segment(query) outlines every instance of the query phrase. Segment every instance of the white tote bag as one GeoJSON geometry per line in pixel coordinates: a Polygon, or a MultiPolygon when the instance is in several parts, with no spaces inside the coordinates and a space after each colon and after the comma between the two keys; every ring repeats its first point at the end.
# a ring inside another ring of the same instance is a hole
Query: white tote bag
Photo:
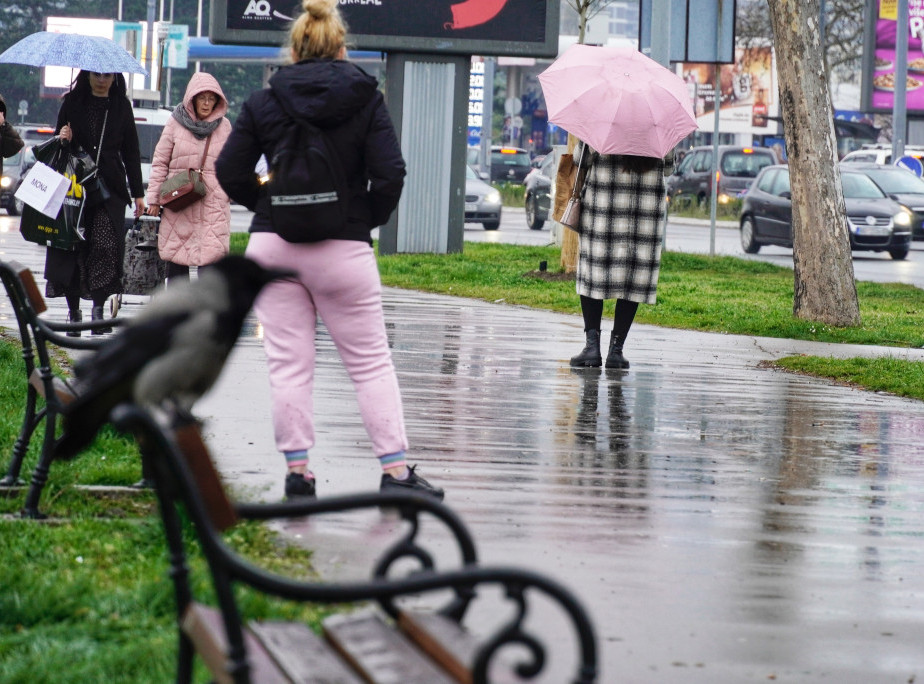
{"type": "Polygon", "coordinates": [[[15,197],[40,212],[52,218],[57,217],[65,197],[71,185],[70,179],[41,162],[36,162],[34,166],[30,169],[22,183],[16,192],[15,197]]]}

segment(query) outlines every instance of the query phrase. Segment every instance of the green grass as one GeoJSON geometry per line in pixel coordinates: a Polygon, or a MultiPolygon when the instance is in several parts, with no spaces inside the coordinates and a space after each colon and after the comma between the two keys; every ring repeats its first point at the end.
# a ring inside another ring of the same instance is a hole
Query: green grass
{"type": "MultiPolygon", "coordinates": [[[[54,462],[40,506],[54,521],[43,523],[17,518],[25,491],[3,493],[0,499],[0,680],[6,684],[116,682],[161,684],[172,679],[176,649],[175,611],[172,584],[168,577],[167,554],[153,494],[146,492],[91,494],[74,486],[80,484],[129,484],[141,477],[140,460],[135,443],[108,429],[89,451],[70,462],[54,462]]],[[[249,559],[295,578],[311,574],[310,552],[285,546],[267,527],[253,523],[240,525],[226,535],[226,541],[249,559]]],[[[0,338],[0,440],[6,457],[20,427],[25,397],[25,384],[19,343],[0,338]]],[[[316,627],[323,613],[318,608],[275,601],[242,589],[239,594],[247,616],[302,620],[316,627]]],[[[202,560],[194,555],[190,564],[197,593],[210,598],[208,574],[202,560]]],[[[22,475],[29,476],[44,432],[41,426],[33,437],[22,475]]],[[[210,680],[201,666],[196,675],[197,683],[210,680]]]]}
{"type": "MultiPolygon", "coordinates": [[[[769,264],[730,257],[716,257],[664,252],[656,305],[639,307],[637,321],[672,328],[817,341],[913,347],[924,346],[924,328],[918,323],[924,312],[924,290],[903,284],[858,283],[862,321],[861,326],[839,329],[792,317],[793,270],[769,264]]],[[[560,252],[557,247],[535,247],[485,243],[466,243],[462,255],[404,254],[378,257],[383,282],[390,286],[508,303],[579,315],[580,309],[573,280],[536,278],[539,262],[546,261],[554,272],[558,267],[560,252]]],[[[611,313],[614,301],[607,301],[606,310],[611,313]]]]}
{"type": "MultiPolygon", "coordinates": [[[[924,348],[924,326],[919,325],[924,313],[924,290],[906,284],[857,282],[862,322],[860,326],[837,328],[793,317],[793,273],[791,269],[733,257],[717,257],[667,252],[663,253],[657,304],[640,306],[636,320],[647,324],[702,331],[824,342],[924,348]]],[[[553,246],[537,247],[487,243],[466,243],[462,255],[408,254],[378,256],[383,283],[389,286],[479,299],[579,315],[580,309],[573,282],[560,273],[560,249],[553,246]],[[540,261],[548,262],[551,277],[536,277],[540,261]]],[[[924,382],[921,363],[893,359],[888,366],[873,364],[874,371],[849,380],[858,386],[908,397],[924,398],[924,382]]],[[[789,368],[838,379],[860,360],[819,359],[813,370],[789,368]]],[[[247,235],[232,235],[232,248],[244,251],[247,235]]],[[[606,302],[605,315],[612,316],[614,302],[606,302]]],[[[815,357],[799,357],[805,366],[815,357]]]]}
{"type": "Polygon", "coordinates": [[[810,356],[794,356],[780,359],[773,365],[795,372],[825,378],[868,390],[887,393],[924,401],[924,364],[892,358],[855,358],[843,360],[810,356]]]}

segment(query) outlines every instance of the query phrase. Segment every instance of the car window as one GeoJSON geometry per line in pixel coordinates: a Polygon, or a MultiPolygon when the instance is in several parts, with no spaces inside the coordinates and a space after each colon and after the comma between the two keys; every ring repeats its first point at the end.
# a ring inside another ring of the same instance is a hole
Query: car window
{"type": "Polygon", "coordinates": [[[680,164],[677,169],[678,173],[686,173],[691,169],[693,162],[696,153],[686,155],[680,164]]]}
{"type": "Polygon", "coordinates": [[[857,173],[843,173],[841,177],[843,193],[844,197],[863,199],[881,198],[885,195],[879,188],[870,178],[865,175],[857,173]]]}
{"type": "Polygon", "coordinates": [[[17,153],[10,157],[5,158],[3,161],[3,165],[8,168],[20,165],[22,163],[23,157],[27,148],[25,148],[18,151],[17,153]]]}
{"type": "Polygon", "coordinates": [[[528,153],[515,151],[502,151],[492,151],[492,165],[515,166],[530,166],[530,159],[528,153]]]}
{"type": "Polygon", "coordinates": [[[912,173],[901,169],[882,169],[865,171],[866,175],[870,177],[885,193],[909,193],[924,194],[924,181],[912,173]]]}
{"type": "Polygon", "coordinates": [[[777,172],[774,184],[770,193],[776,196],[783,196],[784,193],[791,193],[790,175],[788,170],[782,169],[777,172]]]}
{"type": "Polygon", "coordinates": [[[693,171],[698,172],[707,172],[711,170],[711,154],[706,151],[699,151],[694,155],[693,166],[693,171]]]}
{"type": "Polygon", "coordinates": [[[476,172],[471,167],[467,165],[466,168],[466,179],[479,179],[479,178],[476,172]]]}
{"type": "Polygon", "coordinates": [[[136,122],[136,126],[138,134],[141,163],[151,163],[154,150],[163,130],[164,126],[157,124],[151,124],[136,122]]]}
{"type": "Polygon", "coordinates": [[[778,172],[777,170],[770,170],[759,177],[757,184],[758,189],[764,192],[772,193],[772,188],[778,172]]]}
{"type": "Polygon", "coordinates": [[[728,151],[722,157],[720,168],[721,173],[726,176],[754,178],[765,167],[776,163],[772,155],[765,152],[750,152],[743,150],[739,151],[728,151]]]}
{"type": "Polygon", "coordinates": [[[843,161],[848,162],[856,162],[875,163],[877,157],[873,154],[869,154],[865,153],[857,154],[851,153],[845,157],[843,161]]]}

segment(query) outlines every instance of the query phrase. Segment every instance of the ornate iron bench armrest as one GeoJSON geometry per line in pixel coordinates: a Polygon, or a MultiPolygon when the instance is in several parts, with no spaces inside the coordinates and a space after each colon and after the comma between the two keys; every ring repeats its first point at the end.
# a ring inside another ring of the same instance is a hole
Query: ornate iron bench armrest
{"type": "MultiPolygon", "coordinates": [[[[214,646],[203,650],[220,656],[212,660],[224,662],[223,652],[227,649],[230,667],[246,668],[246,653],[254,633],[261,628],[243,625],[232,587],[239,582],[263,593],[289,600],[330,604],[376,601],[408,635],[426,630],[428,615],[440,626],[450,625],[455,641],[471,641],[462,658],[450,659],[476,683],[487,682],[491,667],[508,647],[515,646],[521,657],[514,667],[521,678],[534,678],[544,671],[548,650],[525,623],[528,596],[539,595],[557,607],[556,614],[573,627],[577,666],[572,682],[586,684],[597,681],[596,639],[591,621],[575,595],[561,584],[536,572],[512,567],[479,567],[473,542],[462,521],[451,509],[433,500],[406,493],[362,494],[312,501],[271,504],[230,504],[195,424],[177,425],[129,403],[115,408],[111,419],[118,429],[134,433],[154,481],[169,544],[181,626],[186,615],[204,615],[209,612],[194,600],[186,576],[183,530],[177,507],[185,508],[207,561],[222,616],[211,640],[197,631],[198,638],[214,646]],[[240,555],[219,534],[240,519],[269,520],[368,508],[393,507],[410,523],[411,532],[383,554],[368,581],[309,581],[295,579],[268,571],[240,555]],[[462,550],[462,567],[436,571],[432,557],[415,542],[419,515],[422,511],[435,516],[452,531],[462,550]],[[487,636],[473,640],[461,621],[481,586],[500,587],[515,609],[493,619],[500,623],[487,636]],[[452,597],[434,613],[409,612],[395,602],[398,598],[451,591],[452,597]],[[396,577],[395,561],[415,559],[423,567],[396,577]],[[219,645],[223,639],[232,646],[224,649],[219,645]]],[[[452,650],[430,634],[417,644],[424,652],[433,646],[440,655],[452,650]]]]}

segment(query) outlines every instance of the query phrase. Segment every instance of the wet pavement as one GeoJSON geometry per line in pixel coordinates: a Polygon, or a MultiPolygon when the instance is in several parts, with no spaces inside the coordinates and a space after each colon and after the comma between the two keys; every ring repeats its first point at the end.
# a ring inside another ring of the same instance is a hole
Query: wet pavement
{"type": "MultiPolygon", "coordinates": [[[[572,587],[588,608],[597,627],[604,682],[734,683],[759,681],[876,683],[921,681],[924,676],[924,414],[920,403],[760,368],[759,362],[794,353],[846,356],[880,354],[924,360],[924,352],[798,342],[634,326],[625,351],[633,366],[627,373],[569,369],[567,359],[582,347],[581,318],[504,305],[390,289],[385,294],[386,320],[403,395],[412,456],[424,476],[447,489],[446,501],[471,526],[484,562],[525,566],[547,573],[572,587]]],[[[284,463],[273,447],[268,386],[258,324],[252,318],[217,387],[198,406],[224,478],[245,498],[281,498],[284,463]]],[[[315,400],[319,440],[311,454],[321,496],[377,488],[379,472],[358,416],[355,399],[329,338],[321,331],[315,400]]],[[[377,515],[290,526],[286,532],[316,550],[316,565],[326,576],[360,576],[390,523],[377,515]]],[[[2,258],[17,258],[41,274],[42,250],[0,232],[2,258]]],[[[549,681],[565,681],[558,662],[549,681]]],[[[144,298],[127,298],[126,315],[144,298]]],[[[65,317],[59,299],[49,315],[65,317]]],[[[5,301],[0,313],[8,326],[9,309],[5,301]]]]}

